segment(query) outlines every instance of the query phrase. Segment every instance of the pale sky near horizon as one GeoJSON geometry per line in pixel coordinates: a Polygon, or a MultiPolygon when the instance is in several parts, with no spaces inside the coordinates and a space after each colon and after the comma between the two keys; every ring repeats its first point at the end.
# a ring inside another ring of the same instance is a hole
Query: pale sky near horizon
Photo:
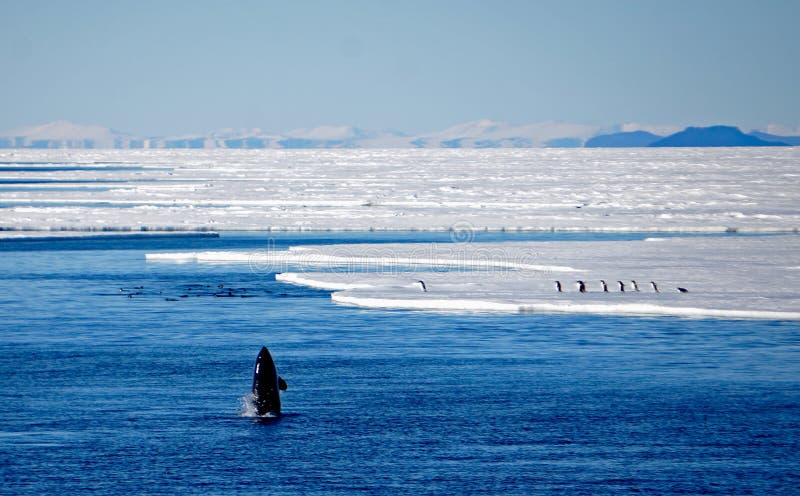
{"type": "Polygon", "coordinates": [[[0,99],[0,130],[64,119],[145,135],[175,134],[229,128],[261,128],[269,133],[330,124],[416,133],[439,129],[461,122],[485,118],[520,123],[554,120],[603,125],[630,122],[685,125],[730,124],[748,129],[769,124],[800,126],[800,1],[675,0],[559,1],[302,1],[87,1],[0,0],[0,99]]]}

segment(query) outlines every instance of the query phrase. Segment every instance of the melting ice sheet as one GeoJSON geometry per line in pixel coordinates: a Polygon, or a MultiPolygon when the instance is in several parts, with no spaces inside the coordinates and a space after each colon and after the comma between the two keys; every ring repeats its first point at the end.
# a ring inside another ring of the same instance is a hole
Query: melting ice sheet
{"type": "Polygon", "coordinates": [[[333,302],[364,307],[451,311],[554,312],[800,320],[800,295],[796,281],[800,274],[800,235],[669,238],[650,238],[640,241],[591,241],[369,245],[365,244],[300,247],[287,250],[255,252],[204,252],[147,254],[148,262],[248,263],[252,269],[276,274],[278,281],[331,290],[333,302]],[[578,292],[578,280],[585,281],[586,293],[578,292]],[[562,292],[557,292],[556,281],[561,282],[562,292]],[[609,291],[603,290],[603,279],[609,291]]]}

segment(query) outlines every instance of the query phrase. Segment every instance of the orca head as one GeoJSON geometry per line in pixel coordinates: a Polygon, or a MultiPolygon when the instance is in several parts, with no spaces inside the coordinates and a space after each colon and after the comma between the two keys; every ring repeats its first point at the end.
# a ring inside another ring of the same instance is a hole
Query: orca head
{"type": "Polygon", "coordinates": [[[268,415],[279,415],[281,410],[281,404],[279,390],[286,390],[286,383],[278,375],[274,362],[268,349],[264,346],[261,350],[258,356],[254,367],[253,378],[252,392],[257,412],[259,416],[268,415]]]}

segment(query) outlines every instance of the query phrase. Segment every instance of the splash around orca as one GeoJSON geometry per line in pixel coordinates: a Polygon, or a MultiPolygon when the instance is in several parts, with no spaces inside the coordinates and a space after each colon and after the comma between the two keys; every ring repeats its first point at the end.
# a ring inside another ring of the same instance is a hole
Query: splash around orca
{"type": "Polygon", "coordinates": [[[287,390],[287,384],[278,374],[272,357],[266,346],[262,347],[256,360],[253,376],[252,394],[257,414],[260,416],[277,417],[281,415],[281,403],[279,391],[283,391],[287,390]]]}

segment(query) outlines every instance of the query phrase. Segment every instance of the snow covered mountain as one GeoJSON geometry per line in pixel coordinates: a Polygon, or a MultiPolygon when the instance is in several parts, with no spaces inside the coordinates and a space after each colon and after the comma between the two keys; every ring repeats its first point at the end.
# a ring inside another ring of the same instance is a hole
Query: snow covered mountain
{"type": "Polygon", "coordinates": [[[547,122],[522,125],[518,125],[488,120],[482,120],[460,124],[437,132],[422,135],[412,138],[410,143],[416,147],[431,148],[495,148],[518,147],[580,147],[585,140],[600,131],[599,127],[595,126],[557,122],[547,122]]]}
{"type": "Polygon", "coordinates": [[[117,132],[105,127],[94,125],[81,125],[65,121],[57,121],[41,125],[22,127],[0,135],[0,148],[129,148],[122,145],[135,138],[126,134],[117,132]]]}
{"type": "Polygon", "coordinates": [[[225,129],[208,133],[163,137],[140,137],[95,125],[81,125],[65,121],[59,121],[37,126],[23,127],[0,134],[0,148],[24,148],[43,149],[54,148],[181,149],[213,149],[218,148],[241,149],[280,148],[293,149],[330,148],[519,148],[605,146],[603,139],[619,135],[625,137],[614,146],[643,146],[629,144],[627,137],[662,132],[661,136],[681,130],[674,126],[651,126],[635,123],[604,127],[553,121],[520,125],[489,120],[479,120],[455,125],[440,131],[411,135],[390,131],[372,131],[350,126],[325,126],[271,134],[258,129],[225,129]],[[598,145],[597,137],[603,138],[598,145]]]}

